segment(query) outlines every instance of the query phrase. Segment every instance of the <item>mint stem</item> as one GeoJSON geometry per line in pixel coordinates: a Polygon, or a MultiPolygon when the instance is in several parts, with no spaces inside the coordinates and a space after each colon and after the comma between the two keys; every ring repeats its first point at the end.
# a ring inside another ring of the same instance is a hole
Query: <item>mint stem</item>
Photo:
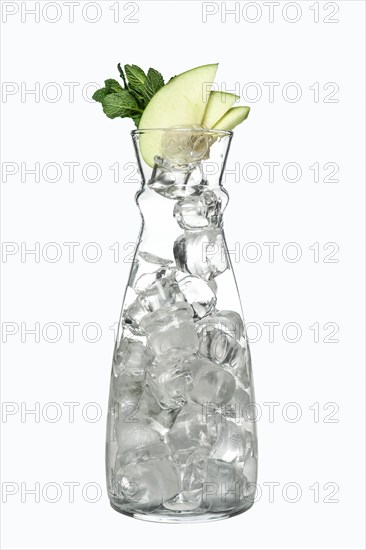
{"type": "Polygon", "coordinates": [[[117,67],[121,78],[122,78],[124,85],[125,88],[128,89],[128,85],[122,68],[120,63],[118,63],[117,67]]]}

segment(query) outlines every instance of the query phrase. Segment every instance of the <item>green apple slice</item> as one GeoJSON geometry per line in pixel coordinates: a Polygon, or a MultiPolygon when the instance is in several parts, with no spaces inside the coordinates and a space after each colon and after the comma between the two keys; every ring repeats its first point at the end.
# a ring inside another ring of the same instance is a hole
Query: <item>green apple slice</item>
{"type": "Polygon", "coordinates": [[[231,130],[246,119],[249,115],[250,107],[244,106],[237,106],[239,107],[234,107],[228,110],[224,116],[213,126],[213,129],[222,130],[231,130]]]}
{"type": "MultiPolygon", "coordinates": [[[[207,93],[210,89],[217,70],[217,64],[210,64],[197,67],[174,77],[154,95],[143,112],[139,125],[139,129],[168,128],[174,126],[200,125],[207,106],[207,93]]],[[[152,132],[142,133],[140,137],[140,149],[142,157],[149,166],[153,167],[155,155],[159,155],[161,148],[161,132],[152,132]]]]}
{"type": "Polygon", "coordinates": [[[212,91],[209,98],[202,122],[202,126],[208,128],[212,128],[224,115],[232,106],[239,97],[234,94],[218,91],[212,91]]]}

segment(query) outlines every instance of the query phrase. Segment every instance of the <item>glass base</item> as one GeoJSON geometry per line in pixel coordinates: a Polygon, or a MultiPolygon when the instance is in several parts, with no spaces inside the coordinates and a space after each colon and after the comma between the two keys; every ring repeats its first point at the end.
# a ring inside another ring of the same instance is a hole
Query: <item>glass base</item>
{"type": "Polygon", "coordinates": [[[201,514],[197,514],[197,511],[175,511],[173,516],[171,511],[168,510],[164,511],[158,511],[149,513],[135,512],[129,512],[110,501],[111,507],[116,511],[124,515],[145,521],[159,523],[173,523],[177,524],[182,523],[202,523],[227,519],[236,516],[245,512],[251,508],[253,504],[253,501],[245,507],[239,510],[235,510],[224,512],[204,512],[201,514]]]}

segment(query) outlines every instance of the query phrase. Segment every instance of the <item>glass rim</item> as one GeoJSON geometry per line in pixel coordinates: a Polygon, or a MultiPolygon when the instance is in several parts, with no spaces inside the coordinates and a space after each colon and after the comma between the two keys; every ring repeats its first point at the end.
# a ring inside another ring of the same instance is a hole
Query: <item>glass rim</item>
{"type": "Polygon", "coordinates": [[[162,128],[141,128],[130,131],[132,136],[138,136],[146,133],[153,132],[159,132],[172,131],[172,130],[180,132],[187,132],[202,133],[212,135],[228,136],[229,137],[233,136],[233,131],[229,130],[212,129],[204,128],[194,128],[175,126],[170,127],[162,128]]]}

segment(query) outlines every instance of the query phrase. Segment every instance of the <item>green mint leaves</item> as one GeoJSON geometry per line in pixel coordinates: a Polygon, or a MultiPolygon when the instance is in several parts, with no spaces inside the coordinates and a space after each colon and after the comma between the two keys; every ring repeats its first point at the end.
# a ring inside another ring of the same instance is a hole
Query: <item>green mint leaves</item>
{"type": "Polygon", "coordinates": [[[102,104],[104,113],[110,118],[123,117],[128,117],[134,120],[136,127],[138,127],[143,111],[151,99],[155,94],[164,84],[164,80],[161,74],[157,70],[150,68],[147,74],[137,65],[125,65],[123,70],[118,63],[118,69],[123,82],[123,86],[117,81],[113,79],[109,79],[105,81],[105,86],[94,93],[92,97],[96,101],[102,104]]]}
{"type": "Polygon", "coordinates": [[[104,97],[102,101],[103,109],[104,113],[110,118],[123,117],[134,117],[143,112],[134,96],[126,89],[121,89],[120,91],[113,93],[109,93],[104,97]]]}
{"type": "Polygon", "coordinates": [[[95,101],[100,102],[102,103],[105,98],[108,94],[115,93],[119,92],[119,91],[123,90],[122,86],[115,80],[113,79],[109,79],[105,81],[105,87],[98,90],[92,96],[95,101]]]}
{"type": "Polygon", "coordinates": [[[147,76],[145,83],[144,90],[144,98],[147,104],[159,89],[164,85],[164,81],[162,75],[156,70],[151,67],[148,71],[147,76]]]}
{"type": "Polygon", "coordinates": [[[143,98],[144,87],[146,79],[146,75],[142,69],[135,65],[125,65],[125,70],[126,76],[128,80],[128,85],[132,93],[134,93],[138,98],[143,98]]]}

